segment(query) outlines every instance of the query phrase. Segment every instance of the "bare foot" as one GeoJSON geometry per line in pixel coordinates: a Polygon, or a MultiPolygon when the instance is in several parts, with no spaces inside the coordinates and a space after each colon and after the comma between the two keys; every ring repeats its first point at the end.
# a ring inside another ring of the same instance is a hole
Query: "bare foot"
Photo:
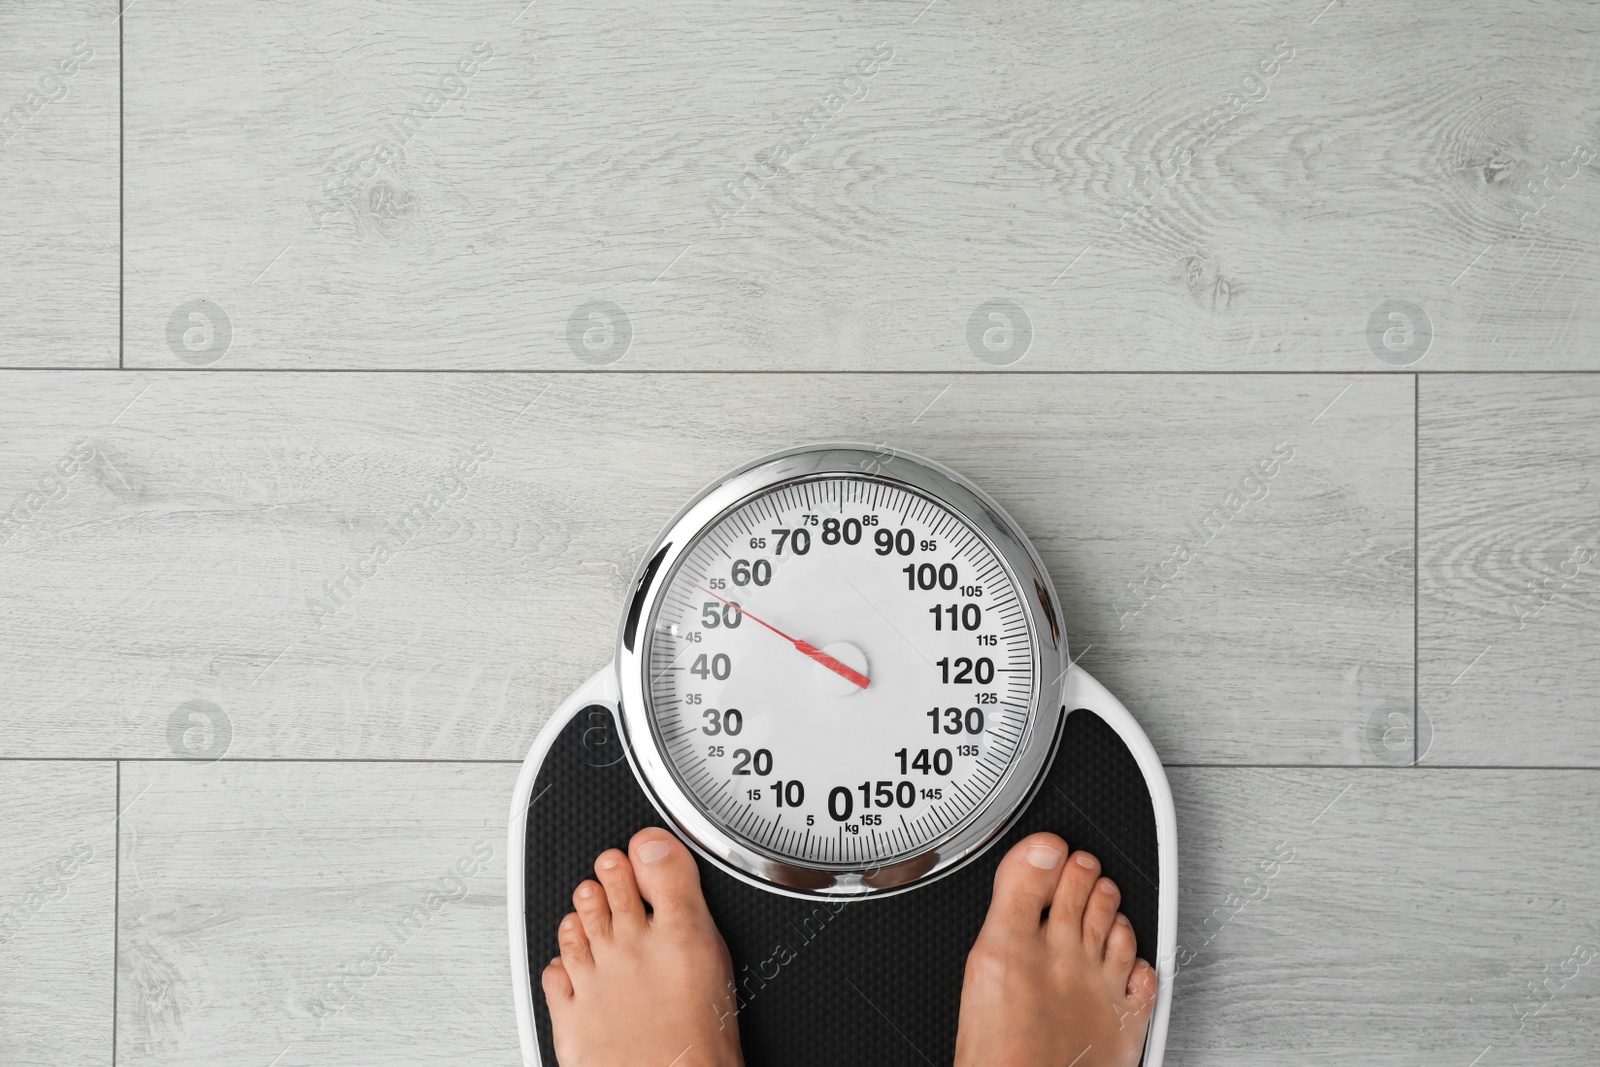
{"type": "Polygon", "coordinates": [[[705,905],[694,860],[681,842],[662,828],[648,828],[632,837],[627,855],[613,848],[599,855],[594,866],[599,881],[585,880],[574,893],[575,914],[565,916],[557,933],[562,954],[543,971],[542,982],[551,1013],[555,1050],[562,1067],[735,1067],[742,1064],[730,954],[705,905]]]}
{"type": "Polygon", "coordinates": [[[1099,877],[1100,862],[1084,851],[1069,854],[1066,843],[1057,835],[1040,833],[1024,838],[1003,859],[997,872],[991,907],[966,965],[955,1061],[959,1067],[1135,1067],[1139,1063],[1157,987],[1155,969],[1135,955],[1135,937],[1127,918],[1119,913],[1120,892],[1111,880],[1099,877]]]}

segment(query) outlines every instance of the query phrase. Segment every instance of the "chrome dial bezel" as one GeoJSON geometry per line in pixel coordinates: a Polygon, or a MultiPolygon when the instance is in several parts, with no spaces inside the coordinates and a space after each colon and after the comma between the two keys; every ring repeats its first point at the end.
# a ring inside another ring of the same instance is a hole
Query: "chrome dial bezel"
{"type": "Polygon", "coordinates": [[[646,554],[636,576],[619,631],[616,660],[620,695],[619,721],[628,758],[638,781],[659,811],[707,858],[740,879],[792,895],[848,898],[899,892],[949,874],[993,843],[1026,808],[1050,764],[1065,716],[1063,700],[1070,661],[1057,598],[1047,572],[1027,537],[997,503],[953,470],[903,451],[845,444],[798,447],[753,461],[705,488],[674,517],[646,554]],[[648,643],[661,596],[681,561],[703,533],[752,498],[791,483],[828,476],[881,480],[933,498],[982,535],[1009,573],[1028,616],[1034,655],[1034,685],[1027,730],[1006,772],[982,804],[951,829],[884,866],[813,865],[772,855],[728,833],[707,815],[680,783],[662,752],[649,704],[648,643]]]}

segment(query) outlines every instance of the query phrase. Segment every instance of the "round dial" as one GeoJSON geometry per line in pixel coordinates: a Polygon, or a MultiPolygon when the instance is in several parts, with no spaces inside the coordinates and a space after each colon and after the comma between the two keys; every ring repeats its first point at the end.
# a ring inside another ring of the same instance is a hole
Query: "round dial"
{"type": "Polygon", "coordinates": [[[946,872],[990,844],[1029,799],[1055,743],[1067,654],[1049,581],[1026,539],[994,503],[952,472],[912,457],[833,446],[782,453],[736,472],[688,505],[658,541],[641,572],[619,642],[622,723],[634,769],[658,805],[701,850],[739,875],[791,892],[836,895],[894,890],[946,872]]]}
{"type": "Polygon", "coordinates": [[[917,852],[973,815],[1008,771],[1027,732],[1036,686],[1033,635],[1014,580],[986,540],[946,506],[908,488],[846,475],[784,485],[745,502],[702,533],[667,582],[648,637],[649,700],[656,737],[678,782],[714,821],[756,849],[819,866],[883,864],[917,852]]]}

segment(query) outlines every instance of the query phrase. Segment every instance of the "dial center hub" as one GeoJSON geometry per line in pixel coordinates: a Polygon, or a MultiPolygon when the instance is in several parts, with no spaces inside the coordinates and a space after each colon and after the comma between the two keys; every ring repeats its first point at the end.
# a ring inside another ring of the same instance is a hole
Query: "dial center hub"
{"type": "MultiPolygon", "coordinates": [[[[813,673],[817,686],[824,694],[835,697],[848,696],[862,691],[861,687],[849,679],[819,663],[813,666],[813,673]]],[[[869,662],[864,652],[852,642],[840,641],[823,646],[820,651],[862,675],[870,677],[869,662]]]]}

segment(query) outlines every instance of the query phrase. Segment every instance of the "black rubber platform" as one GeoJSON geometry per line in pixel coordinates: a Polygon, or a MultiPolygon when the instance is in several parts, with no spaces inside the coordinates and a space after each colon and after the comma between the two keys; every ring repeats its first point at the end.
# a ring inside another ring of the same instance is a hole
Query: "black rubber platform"
{"type": "MultiPolygon", "coordinates": [[[[738,1020],[746,1061],[753,1067],[882,1067],[942,1065],[952,1063],[964,962],[986,913],[995,866],[1013,842],[1042,829],[1062,834],[1072,848],[1090,849],[1123,892],[1122,907],[1139,937],[1139,954],[1150,959],[1156,940],[1159,872],[1155,816],[1145,781],[1132,755],[1114,731],[1090,711],[1078,709],[1067,718],[1054,764],[1032,803],[1002,841],[953,874],[901,895],[846,904],[789,898],[749,886],[699,860],[708,905],[731,950],[741,1007],[738,1020]]],[[[579,711],[552,747],[533,787],[526,847],[526,916],[532,991],[541,1057],[547,1066],[556,1063],[539,975],[559,950],[555,932],[578,882],[591,876],[594,858],[607,847],[623,847],[636,830],[663,822],[633,778],[608,710],[597,706],[579,711]]]]}

